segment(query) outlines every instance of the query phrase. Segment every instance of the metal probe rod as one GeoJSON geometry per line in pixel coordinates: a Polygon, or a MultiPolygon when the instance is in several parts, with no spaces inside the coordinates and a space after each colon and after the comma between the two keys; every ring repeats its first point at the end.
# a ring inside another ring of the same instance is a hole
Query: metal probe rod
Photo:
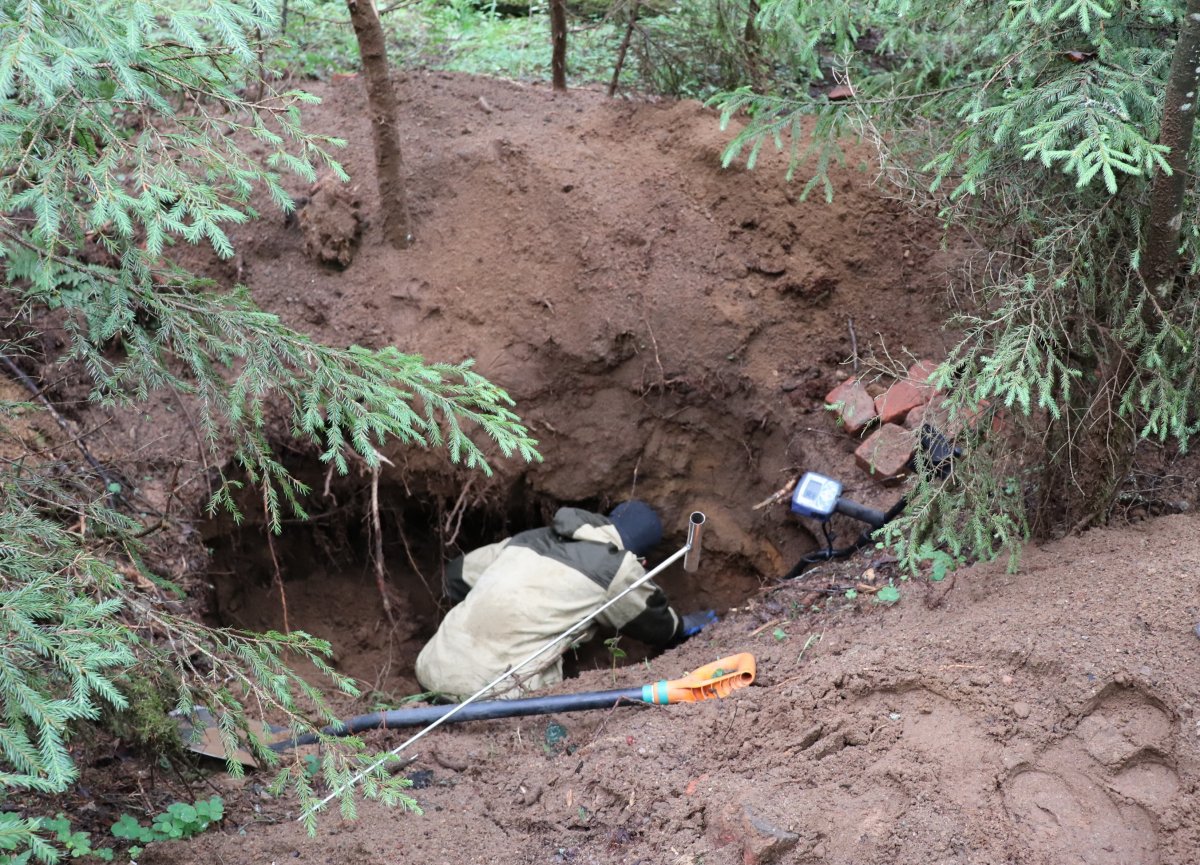
{"type": "Polygon", "coordinates": [[[302,814],[296,821],[304,821],[371,772],[387,761],[389,757],[397,755],[430,732],[445,723],[464,708],[492,690],[496,686],[519,671],[563,640],[583,628],[601,613],[682,557],[687,562],[687,556],[695,549],[694,566],[698,566],[701,528],[707,518],[699,511],[691,513],[687,540],[685,545],[618,594],[599,607],[464,700],[453,709],[427,726],[393,749],[389,753],[358,773],[302,814]]]}
{"type": "Polygon", "coordinates": [[[698,569],[701,555],[701,547],[703,531],[703,527],[706,521],[706,516],[702,512],[696,511],[690,515],[683,565],[684,570],[688,572],[694,572],[698,569]]]}

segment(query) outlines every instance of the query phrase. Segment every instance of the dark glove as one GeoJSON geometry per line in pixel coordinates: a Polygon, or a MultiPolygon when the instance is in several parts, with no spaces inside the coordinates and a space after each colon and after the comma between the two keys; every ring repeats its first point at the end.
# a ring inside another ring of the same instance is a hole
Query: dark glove
{"type": "Polygon", "coordinates": [[[682,616],[680,637],[685,639],[693,636],[700,632],[703,628],[719,620],[714,610],[704,610],[682,616]]]}

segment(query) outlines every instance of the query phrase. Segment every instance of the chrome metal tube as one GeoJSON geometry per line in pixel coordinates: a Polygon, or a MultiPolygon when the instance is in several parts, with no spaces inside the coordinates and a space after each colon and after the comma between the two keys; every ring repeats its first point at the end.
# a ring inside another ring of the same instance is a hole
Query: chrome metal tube
{"type": "Polygon", "coordinates": [[[686,572],[695,572],[700,564],[703,529],[707,517],[701,512],[697,511],[690,514],[683,567],[686,572]]]}

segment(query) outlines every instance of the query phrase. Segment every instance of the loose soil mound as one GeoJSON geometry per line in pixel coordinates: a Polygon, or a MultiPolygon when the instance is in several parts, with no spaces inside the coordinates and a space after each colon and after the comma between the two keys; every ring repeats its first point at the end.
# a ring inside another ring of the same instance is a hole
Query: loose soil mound
{"type": "MultiPolygon", "coordinates": [[[[404,253],[381,246],[364,89],[353,78],[313,88],[326,102],[307,114],[309,127],[348,138],[349,189],[321,180],[296,218],[271,217],[234,233],[239,255],[230,262],[192,261],[221,279],[245,281],[263,306],[332,344],[395,345],[440,361],[477,357],[479,371],[509,390],[541,445],[542,465],[499,464],[497,478],[468,486],[433,454],[396,451],[383,483],[389,519],[387,562],[404,630],[385,628],[361,534],[334,532],[341,486],[318,528],[288,528],[272,554],[254,528],[237,536],[219,522],[206,530],[216,554],[214,609],[223,622],[279,627],[282,610],[270,574],[279,560],[295,626],[333,638],[341,667],[382,691],[412,691],[411,653],[436,623],[437,562],[444,553],[542,521],[557,503],[601,508],[635,494],[668,514],[667,550],[680,543],[689,510],[708,514],[707,557],[697,580],[673,574],[662,582],[683,610],[717,606],[726,616],[710,635],[635,667],[587,671],[560,690],[604,688],[675,675],[732,652],[754,650],[761,666],[758,686],[724,702],[565,716],[567,748],[546,745],[546,719],[478,723],[435,733],[416,750],[424,817],[367,808],[356,825],[327,820],[321,838],[308,842],[297,825],[250,826],[296,816],[250,783],[225,783],[231,816],[221,833],[141,857],[153,862],[479,862],[1186,863],[1200,847],[1200,741],[1194,572],[1200,560],[1196,519],[1175,517],[1030,551],[1020,577],[980,567],[937,586],[908,587],[897,608],[839,600],[827,605],[803,583],[772,583],[815,539],[782,508],[750,508],[805,468],[843,477],[853,498],[884,507],[895,497],[856,471],[849,438],[822,408],[822,396],[847,374],[853,341],[903,358],[942,356],[946,271],[963,253],[940,253],[940,232],[870,186],[869,156],[855,152],[834,174],[835,202],[799,201],[776,159],[751,172],[718,165],[725,140],[713,113],[694,103],[635,104],[463,76],[412,74],[398,81],[417,245],[404,253]]],[[[187,425],[157,411],[104,431],[110,451],[168,463],[191,448],[187,425]]],[[[302,454],[289,458],[319,491],[324,478],[302,454]]],[[[379,732],[375,744],[396,745],[398,734],[379,732]]],[[[863,561],[844,574],[852,584],[867,566],[863,561]]]]}
{"type": "MultiPolygon", "coordinates": [[[[800,585],[767,590],[715,627],[710,636],[657,658],[651,667],[617,670],[617,687],[683,672],[722,655],[749,650],[759,658],[758,685],[720,702],[561,716],[571,746],[559,752],[545,746],[546,719],[476,723],[434,733],[416,747],[423,817],[368,807],[355,825],[327,818],[321,837],[307,841],[298,825],[226,826],[226,834],[156,851],[147,861],[162,863],[315,861],[337,865],[375,861],[439,862],[716,863],[759,862],[919,865],[962,862],[1121,865],[1192,862],[1200,844],[1200,674],[1195,575],[1200,565],[1200,519],[1171,516],[1126,529],[1097,531],[1028,553],[1017,577],[996,566],[972,568],[939,585],[911,586],[895,608],[853,606],[805,616],[800,585]]],[[[590,672],[569,685],[575,690],[613,688],[612,676],[590,672]]],[[[376,744],[398,745],[399,733],[377,733],[376,744]]]]}

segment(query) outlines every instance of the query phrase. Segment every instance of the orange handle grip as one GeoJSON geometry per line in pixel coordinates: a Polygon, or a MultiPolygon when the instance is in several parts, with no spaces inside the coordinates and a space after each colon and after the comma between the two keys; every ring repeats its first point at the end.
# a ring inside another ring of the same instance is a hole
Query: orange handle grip
{"type": "Polygon", "coordinates": [[[754,682],[756,671],[755,657],[749,653],[740,653],[708,664],[679,679],[659,682],[643,686],[643,702],[662,705],[671,703],[694,702],[728,696],[733,691],[747,687],[754,682]]]}

